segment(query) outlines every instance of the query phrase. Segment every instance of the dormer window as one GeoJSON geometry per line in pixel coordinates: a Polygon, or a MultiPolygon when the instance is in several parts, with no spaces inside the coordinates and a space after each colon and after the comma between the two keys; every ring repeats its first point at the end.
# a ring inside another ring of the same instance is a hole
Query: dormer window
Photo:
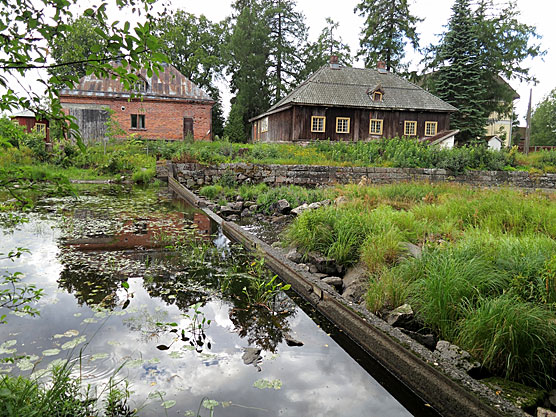
{"type": "Polygon", "coordinates": [[[382,98],[383,94],[381,92],[377,91],[373,93],[373,101],[377,101],[378,102],[382,101],[382,98]]]}
{"type": "Polygon", "coordinates": [[[139,76],[137,81],[134,82],[133,87],[133,91],[138,92],[146,92],[148,89],[148,84],[146,80],[140,76],[139,76]]]}
{"type": "Polygon", "coordinates": [[[382,102],[383,100],[384,91],[380,84],[372,88],[367,89],[367,94],[372,101],[375,102],[382,102]]]}

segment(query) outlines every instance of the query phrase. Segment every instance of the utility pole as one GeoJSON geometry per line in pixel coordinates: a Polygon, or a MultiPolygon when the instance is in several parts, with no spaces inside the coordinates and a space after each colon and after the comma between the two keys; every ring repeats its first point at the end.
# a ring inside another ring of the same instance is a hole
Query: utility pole
{"type": "Polygon", "coordinates": [[[530,89],[530,93],[526,122],[526,131],[524,148],[524,152],[527,156],[529,152],[530,142],[530,129],[531,115],[532,93],[532,89],[530,89]]]}

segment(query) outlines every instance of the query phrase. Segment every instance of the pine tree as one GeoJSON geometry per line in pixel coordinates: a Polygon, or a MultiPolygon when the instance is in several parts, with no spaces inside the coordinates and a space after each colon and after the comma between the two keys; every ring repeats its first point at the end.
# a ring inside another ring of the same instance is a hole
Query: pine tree
{"type": "Polygon", "coordinates": [[[266,23],[263,9],[257,0],[242,0],[236,2],[234,6],[238,13],[232,33],[229,39],[227,49],[229,64],[227,71],[231,76],[230,87],[235,96],[232,100],[232,105],[229,118],[226,125],[224,133],[234,141],[245,141],[249,136],[249,119],[268,109],[270,100],[267,74],[269,66],[268,59],[270,54],[269,37],[269,31],[266,23]],[[239,130],[240,121],[243,125],[243,131],[239,130]]]}
{"type": "Polygon", "coordinates": [[[452,15],[448,24],[448,29],[441,42],[438,54],[438,58],[442,65],[435,75],[433,90],[436,95],[457,108],[458,112],[451,115],[451,127],[460,130],[458,137],[458,142],[469,142],[483,135],[488,116],[483,92],[484,88],[484,81],[480,59],[480,46],[472,14],[468,0],[456,0],[452,8],[452,15]]]}
{"type": "Polygon", "coordinates": [[[274,102],[278,101],[300,81],[299,75],[303,68],[303,58],[302,53],[306,46],[307,38],[307,27],[305,23],[305,15],[295,10],[296,4],[295,0],[264,0],[263,5],[269,31],[269,66],[270,90],[274,102]]]}
{"type": "Polygon", "coordinates": [[[342,38],[338,35],[339,29],[339,23],[328,17],[326,19],[326,25],[323,29],[317,41],[313,43],[309,43],[304,53],[305,57],[305,67],[300,74],[300,78],[304,79],[324,65],[328,63],[331,55],[338,56],[338,60],[341,65],[351,66],[353,62],[349,45],[343,42],[342,38]]]}
{"type": "Polygon", "coordinates": [[[361,49],[357,52],[357,57],[364,57],[365,65],[374,67],[378,61],[385,61],[387,69],[397,71],[403,70],[405,66],[402,62],[405,55],[404,49],[408,40],[416,50],[420,41],[416,29],[416,24],[422,20],[410,13],[407,0],[362,0],[353,11],[366,19],[361,34],[360,45],[361,49]]]}

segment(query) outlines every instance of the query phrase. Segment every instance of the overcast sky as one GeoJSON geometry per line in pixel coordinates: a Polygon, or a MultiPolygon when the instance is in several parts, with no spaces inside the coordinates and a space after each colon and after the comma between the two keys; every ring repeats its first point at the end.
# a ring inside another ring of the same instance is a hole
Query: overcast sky
{"type": "MultiPolygon", "coordinates": [[[[522,98],[515,102],[518,115],[523,122],[526,113],[530,88],[533,88],[533,105],[543,99],[556,85],[556,30],[554,20],[554,16],[556,12],[556,0],[516,0],[521,13],[521,22],[537,26],[537,32],[543,37],[540,41],[547,54],[544,58],[537,58],[530,63],[531,73],[540,81],[536,86],[511,80],[510,83],[522,98]]],[[[302,11],[306,17],[311,40],[316,40],[325,24],[325,18],[330,17],[339,22],[339,29],[338,33],[346,43],[350,45],[353,53],[357,50],[359,45],[359,37],[363,20],[352,12],[359,0],[297,0],[298,10],[302,11]]],[[[410,0],[412,13],[425,19],[418,27],[422,47],[436,41],[436,35],[441,34],[451,14],[452,0],[410,0]]],[[[212,20],[220,20],[231,14],[231,1],[219,0],[203,0],[201,1],[173,2],[173,8],[180,8],[195,14],[203,14],[212,20]]],[[[416,68],[420,59],[418,55],[411,53],[407,56],[413,58],[412,64],[416,68]]],[[[359,62],[354,65],[362,68],[363,63],[359,62]]],[[[229,94],[225,94],[224,99],[229,98],[229,94]]]]}

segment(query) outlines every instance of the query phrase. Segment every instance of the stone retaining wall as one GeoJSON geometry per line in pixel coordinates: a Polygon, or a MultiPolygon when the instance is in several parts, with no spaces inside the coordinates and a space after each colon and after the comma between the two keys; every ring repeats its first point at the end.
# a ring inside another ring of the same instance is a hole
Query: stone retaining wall
{"type": "Polygon", "coordinates": [[[470,171],[463,174],[454,174],[444,169],[402,168],[362,167],[341,167],[298,165],[267,165],[244,163],[236,163],[212,165],[207,166],[196,163],[173,163],[160,160],[157,164],[157,177],[165,180],[170,170],[179,182],[190,188],[194,188],[217,183],[222,177],[229,176],[239,184],[246,183],[266,183],[270,185],[293,185],[311,186],[356,183],[365,178],[371,183],[384,184],[406,181],[442,182],[454,182],[487,187],[504,185],[514,187],[556,189],[556,174],[532,174],[521,171],[470,171]]]}

